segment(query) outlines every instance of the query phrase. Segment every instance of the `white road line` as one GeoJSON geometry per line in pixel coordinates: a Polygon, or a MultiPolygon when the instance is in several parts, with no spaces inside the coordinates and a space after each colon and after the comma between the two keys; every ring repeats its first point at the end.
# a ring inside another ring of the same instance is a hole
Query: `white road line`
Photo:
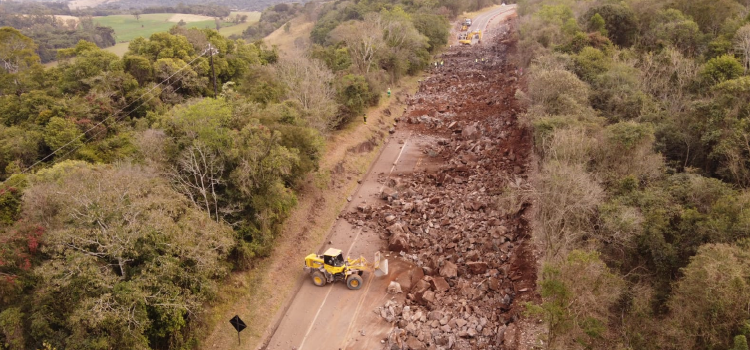
{"type": "Polygon", "coordinates": [[[367,283],[367,287],[364,292],[361,296],[357,307],[355,311],[353,319],[348,328],[345,336],[343,340],[343,344],[340,348],[345,348],[356,320],[366,297],[369,292],[374,276],[374,274],[370,274],[367,283]]]}
{"type": "MultiPolygon", "coordinates": [[[[298,349],[302,350],[306,340],[310,333],[318,318],[320,313],[326,302],[333,288],[329,288],[324,299],[316,313],[298,349]]],[[[411,137],[412,133],[410,133],[401,150],[395,161],[393,166],[390,171],[388,177],[389,178],[396,166],[406,147],[409,137],[411,137]]],[[[362,228],[360,228],[355,237],[347,252],[346,256],[349,256],[362,231],[362,228]]],[[[382,191],[385,185],[382,186],[379,192],[383,192],[382,191]]]]}
{"type": "MultiPolygon", "coordinates": [[[[316,313],[313,320],[310,325],[299,347],[299,350],[302,350],[305,342],[317,320],[321,311],[325,304],[327,299],[331,292],[333,288],[329,288],[324,299],[316,313]]],[[[355,240],[349,248],[349,252],[345,255],[349,256],[350,252],[354,245],[354,244],[362,231],[362,228],[360,228],[356,235],[355,240]]]]}
{"type": "MultiPolygon", "coordinates": [[[[394,164],[389,172],[388,176],[386,178],[386,182],[387,184],[387,179],[389,179],[397,164],[404,151],[405,150],[408,143],[410,137],[412,136],[413,132],[411,132],[404,142],[404,143],[399,154],[393,164],[394,164]]],[[[383,184],[378,192],[379,193],[381,193],[384,188],[387,185],[383,184]]]]}

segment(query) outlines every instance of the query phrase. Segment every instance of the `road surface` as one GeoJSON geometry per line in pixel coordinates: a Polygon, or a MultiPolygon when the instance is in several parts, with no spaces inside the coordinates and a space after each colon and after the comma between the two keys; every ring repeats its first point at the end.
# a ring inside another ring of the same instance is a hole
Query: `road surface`
{"type": "Polygon", "coordinates": [[[482,13],[472,20],[472,24],[469,29],[469,32],[480,30],[485,31],[488,24],[491,20],[500,14],[510,11],[515,11],[517,6],[518,5],[513,4],[511,5],[504,5],[486,12],[482,13]]]}
{"type": "MultiPolygon", "coordinates": [[[[402,302],[405,294],[390,295],[385,292],[390,281],[398,281],[406,291],[410,288],[414,267],[394,256],[385,256],[389,261],[389,276],[376,277],[371,273],[364,273],[364,286],[358,291],[350,291],[343,282],[316,288],[308,278],[293,298],[263,349],[274,350],[359,349],[379,349],[383,347],[381,342],[391,330],[391,325],[373,311],[392,298],[400,298],[402,302]]],[[[430,158],[422,152],[425,145],[434,144],[435,140],[425,135],[414,135],[406,131],[398,130],[390,138],[383,151],[363,180],[344,212],[356,211],[357,206],[364,204],[379,205],[378,195],[388,179],[417,171],[436,171],[441,164],[434,158],[430,158]]],[[[329,240],[317,253],[321,253],[331,247],[343,250],[344,254],[354,258],[363,256],[372,262],[375,251],[385,251],[385,242],[375,231],[364,226],[354,226],[342,218],[336,221],[329,240]]],[[[503,6],[478,16],[471,27],[485,29],[490,22],[502,13],[515,10],[515,6],[503,6]]],[[[300,260],[300,270],[303,264],[300,260]]]]}
{"type": "MultiPolygon", "coordinates": [[[[285,349],[309,350],[324,349],[375,349],[381,347],[380,340],[386,337],[391,328],[387,322],[383,321],[372,310],[382,305],[393,296],[386,293],[387,284],[395,280],[405,287],[409,287],[412,266],[392,256],[385,256],[389,261],[389,276],[375,277],[373,273],[365,272],[363,287],[357,291],[348,290],[344,281],[322,287],[315,287],[311,281],[302,285],[272,336],[266,348],[270,350],[285,349]]],[[[413,137],[400,131],[391,137],[384,150],[344,210],[352,211],[362,204],[378,205],[378,194],[383,187],[382,181],[389,176],[393,177],[419,169],[425,169],[430,166],[421,159],[425,156],[420,151],[421,137],[413,137]]],[[[318,253],[330,247],[342,249],[345,254],[353,258],[362,255],[371,262],[375,252],[385,248],[383,240],[373,230],[352,225],[342,218],[335,223],[330,240],[318,253]]],[[[403,299],[403,293],[396,296],[403,299]]]]}

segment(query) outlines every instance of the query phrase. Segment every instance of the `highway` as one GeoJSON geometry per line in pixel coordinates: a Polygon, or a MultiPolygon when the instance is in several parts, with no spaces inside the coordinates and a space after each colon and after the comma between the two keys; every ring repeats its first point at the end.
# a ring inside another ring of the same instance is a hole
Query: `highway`
{"type": "Polygon", "coordinates": [[[483,13],[472,19],[472,24],[469,29],[470,32],[480,30],[485,31],[487,26],[490,21],[498,15],[505,12],[510,11],[514,11],[518,5],[513,4],[511,5],[504,5],[495,9],[483,13]]]}

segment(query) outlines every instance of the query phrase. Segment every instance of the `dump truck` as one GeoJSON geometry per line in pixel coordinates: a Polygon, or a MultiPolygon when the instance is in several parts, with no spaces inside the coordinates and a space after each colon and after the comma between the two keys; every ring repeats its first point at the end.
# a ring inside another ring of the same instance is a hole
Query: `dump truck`
{"type": "Polygon", "coordinates": [[[380,251],[375,254],[374,262],[370,263],[363,257],[356,259],[344,258],[341,249],[329,248],[321,255],[313,253],[305,257],[304,272],[309,274],[314,285],[321,287],[329,283],[333,283],[337,281],[345,281],[348,288],[352,290],[357,290],[361,288],[363,281],[362,276],[365,271],[374,271],[376,277],[384,276],[388,274],[388,259],[381,259],[380,251]]]}

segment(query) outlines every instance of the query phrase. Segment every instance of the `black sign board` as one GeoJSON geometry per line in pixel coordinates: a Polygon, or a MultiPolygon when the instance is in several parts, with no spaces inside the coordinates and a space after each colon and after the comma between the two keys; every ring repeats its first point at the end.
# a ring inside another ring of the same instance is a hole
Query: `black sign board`
{"type": "Polygon", "coordinates": [[[238,315],[235,315],[230,321],[230,322],[238,332],[238,343],[241,344],[240,336],[240,332],[246,328],[247,327],[245,323],[240,319],[238,315]]]}
{"type": "Polygon", "coordinates": [[[240,319],[238,315],[235,315],[230,321],[230,322],[239,333],[247,327],[245,323],[240,319]]]}

